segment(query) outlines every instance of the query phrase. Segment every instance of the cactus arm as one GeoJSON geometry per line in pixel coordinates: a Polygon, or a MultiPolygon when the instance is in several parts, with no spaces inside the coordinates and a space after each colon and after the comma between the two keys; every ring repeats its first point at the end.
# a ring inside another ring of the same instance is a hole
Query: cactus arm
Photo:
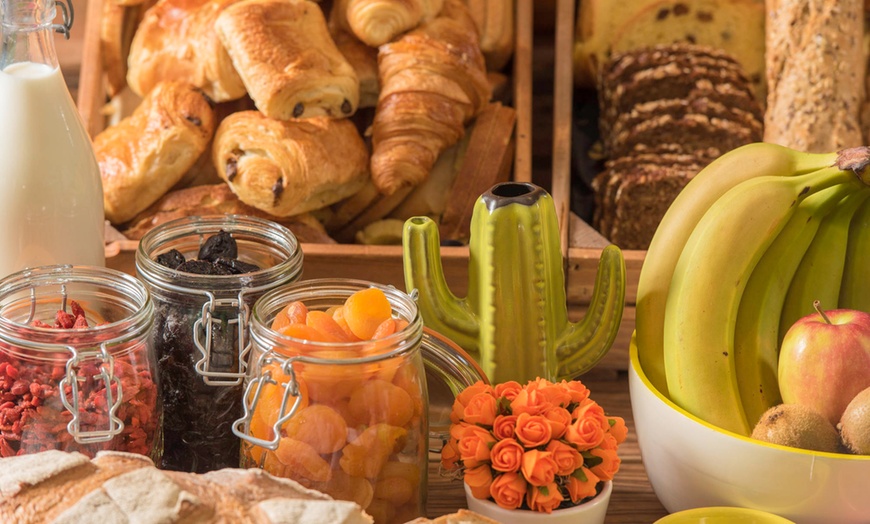
{"type": "Polygon", "coordinates": [[[620,249],[614,245],[609,245],[602,252],[600,259],[591,303],[583,319],[577,323],[570,323],[557,341],[556,353],[559,363],[557,375],[560,379],[570,379],[589,370],[603,358],[615,341],[621,321],[624,307],[626,280],[625,262],[620,249]]]}
{"type": "Polygon", "coordinates": [[[478,343],[479,324],[466,299],[457,298],[450,290],[445,279],[440,256],[440,236],[435,222],[427,217],[412,217],[406,221],[403,231],[403,265],[406,290],[409,294],[416,290],[416,302],[426,326],[453,340],[477,359],[478,343]]]}

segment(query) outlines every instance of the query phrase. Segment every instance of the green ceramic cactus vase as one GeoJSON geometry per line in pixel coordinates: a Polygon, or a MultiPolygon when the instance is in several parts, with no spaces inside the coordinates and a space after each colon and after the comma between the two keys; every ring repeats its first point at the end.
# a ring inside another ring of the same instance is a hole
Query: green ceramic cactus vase
{"type": "Polygon", "coordinates": [[[575,323],[569,321],[558,223],[555,206],[550,194],[534,184],[509,182],[496,185],[478,199],[473,210],[470,234],[467,297],[459,298],[452,293],[445,280],[440,255],[440,239],[436,223],[427,217],[412,217],[405,222],[403,233],[403,260],[406,291],[416,292],[418,307],[427,326],[451,338],[475,358],[493,383],[515,380],[521,383],[540,377],[552,380],[572,379],[593,367],[607,352],[614,342],[622,317],[625,293],[625,266],[621,251],[614,245],[607,246],[601,253],[591,301],[583,319],[575,323]]]}

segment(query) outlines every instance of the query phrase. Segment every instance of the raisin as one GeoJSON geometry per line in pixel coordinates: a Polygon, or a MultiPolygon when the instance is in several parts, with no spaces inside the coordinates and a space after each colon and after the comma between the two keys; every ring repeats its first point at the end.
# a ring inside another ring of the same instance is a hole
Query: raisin
{"type": "Polygon", "coordinates": [[[238,251],[236,241],[228,232],[221,230],[218,234],[213,235],[206,240],[200,248],[198,254],[198,259],[201,260],[213,261],[219,258],[225,258],[232,259],[238,257],[238,251]]]}
{"type": "Polygon", "coordinates": [[[350,100],[344,99],[344,100],[340,108],[343,114],[350,114],[352,111],[352,107],[349,101],[350,100]]]}
{"type": "Polygon", "coordinates": [[[214,262],[215,264],[226,268],[234,274],[241,274],[248,273],[260,270],[259,266],[241,261],[237,259],[218,258],[214,262]]]}
{"type": "Polygon", "coordinates": [[[283,180],[282,178],[278,178],[272,188],[272,190],[274,197],[273,205],[277,206],[277,205],[284,190],[283,180]]]}
{"type": "Polygon", "coordinates": [[[667,8],[663,8],[658,11],[657,16],[656,15],[657,20],[662,20],[666,19],[669,15],[671,10],[667,8]]]}
{"type": "Polygon", "coordinates": [[[304,104],[300,102],[294,106],[292,114],[294,118],[299,118],[304,112],[304,104]]]}
{"type": "Polygon", "coordinates": [[[678,3],[674,5],[673,12],[675,16],[680,16],[688,14],[690,10],[689,6],[683,3],[678,3]]]}
{"type": "Polygon", "coordinates": [[[170,251],[157,255],[155,261],[161,265],[171,269],[175,269],[185,262],[185,257],[181,252],[175,249],[171,249],[170,251]]]}
{"type": "Polygon", "coordinates": [[[225,166],[227,181],[232,182],[238,173],[238,169],[237,165],[238,161],[236,158],[228,158],[226,164],[226,168],[225,166]]]}
{"type": "Polygon", "coordinates": [[[187,120],[194,124],[194,125],[198,127],[202,125],[202,122],[200,118],[195,116],[190,115],[186,115],[185,118],[187,120]]]}
{"type": "Polygon", "coordinates": [[[715,19],[712,13],[704,11],[699,11],[696,13],[696,17],[699,21],[704,22],[711,22],[715,19]]]}

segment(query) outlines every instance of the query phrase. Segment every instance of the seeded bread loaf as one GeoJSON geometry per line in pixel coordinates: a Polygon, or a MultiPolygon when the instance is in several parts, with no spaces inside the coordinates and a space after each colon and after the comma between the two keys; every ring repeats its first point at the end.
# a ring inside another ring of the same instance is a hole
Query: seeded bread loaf
{"type": "Polygon", "coordinates": [[[864,10],[862,0],[768,0],[769,18],[767,28],[767,78],[769,89],[765,119],[765,141],[809,152],[824,152],[862,145],[863,141],[859,123],[860,105],[864,97],[865,59],[863,51],[863,30],[864,10]]]}
{"type": "Polygon", "coordinates": [[[615,54],[639,48],[674,42],[687,42],[723,50],[736,59],[743,67],[759,100],[764,100],[765,93],[764,86],[765,12],[763,0],[581,0],[578,9],[574,58],[576,80],[579,85],[592,86],[604,64],[615,54]]]}
{"type": "Polygon", "coordinates": [[[278,523],[315,524],[369,524],[374,521],[356,503],[334,500],[318,491],[307,489],[293,481],[270,476],[261,470],[225,469],[201,475],[189,473],[158,470],[150,460],[142,456],[116,452],[101,452],[92,460],[78,453],[48,451],[37,454],[0,459],[0,522],[23,524],[75,524],[135,522],[172,522],[269,524],[278,523]]]}

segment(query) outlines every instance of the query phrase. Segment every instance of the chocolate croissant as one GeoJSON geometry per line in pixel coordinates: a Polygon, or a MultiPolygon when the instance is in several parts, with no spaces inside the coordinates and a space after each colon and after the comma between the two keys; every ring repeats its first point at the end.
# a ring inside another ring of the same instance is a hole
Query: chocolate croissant
{"type": "Polygon", "coordinates": [[[442,10],[443,0],[338,0],[333,8],[333,15],[338,17],[341,21],[339,25],[350,30],[363,42],[372,47],[376,47],[391,41],[399,35],[416,27],[422,23],[434,18],[442,10]]]}
{"type": "Polygon", "coordinates": [[[359,190],[369,178],[368,163],[368,151],[357,129],[350,120],[323,117],[286,121],[269,118],[257,111],[242,111],[230,115],[221,122],[215,135],[212,156],[218,174],[244,203],[278,217],[290,216],[325,207],[346,198],[359,190]]]}
{"type": "Polygon", "coordinates": [[[259,110],[269,117],[278,119],[305,118],[320,116],[347,117],[356,111],[359,101],[359,81],[353,68],[334,44],[321,8],[315,3],[305,0],[244,0],[226,8],[218,17],[216,24],[217,32],[248,92],[259,110]]]}
{"type": "Polygon", "coordinates": [[[372,129],[373,149],[371,167],[373,181],[382,193],[391,194],[400,188],[419,184],[425,179],[440,154],[463,136],[465,125],[478,114],[489,100],[491,93],[474,23],[462,0],[447,0],[440,16],[379,49],[379,73],[381,89],[372,129]]]}
{"type": "Polygon", "coordinates": [[[106,218],[113,224],[123,224],[156,201],[180,180],[206,149],[215,131],[216,119],[212,102],[197,88],[180,82],[165,82],[152,89],[132,114],[115,125],[107,128],[94,138],[94,151],[101,171],[106,218]]]}
{"type": "Polygon", "coordinates": [[[200,88],[216,103],[241,98],[246,94],[245,86],[215,30],[215,23],[221,11],[239,0],[160,0],[157,4],[148,9],[134,36],[128,57],[127,83],[136,94],[144,96],[161,81],[182,81],[200,88]]]}

